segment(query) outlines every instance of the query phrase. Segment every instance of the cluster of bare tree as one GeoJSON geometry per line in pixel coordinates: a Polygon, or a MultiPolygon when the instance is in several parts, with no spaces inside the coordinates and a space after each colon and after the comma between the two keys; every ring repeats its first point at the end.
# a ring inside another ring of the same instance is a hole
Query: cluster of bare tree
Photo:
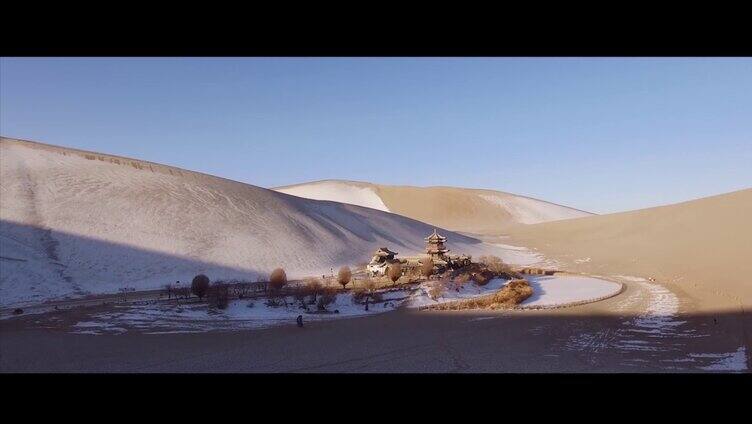
{"type": "MultiPolygon", "coordinates": [[[[256,283],[234,280],[227,281],[217,280],[212,283],[208,276],[201,274],[195,276],[192,280],[190,286],[181,286],[178,282],[174,284],[168,284],[164,286],[168,299],[188,299],[193,295],[202,301],[206,301],[211,308],[224,309],[228,307],[230,298],[242,299],[252,297],[255,293],[262,292],[266,294],[268,306],[288,306],[288,297],[292,296],[299,305],[306,310],[315,305],[317,310],[324,311],[336,300],[337,291],[334,287],[328,286],[317,279],[309,279],[302,283],[289,283],[286,273],[283,268],[276,268],[269,276],[268,280],[260,278],[256,283]]],[[[369,279],[363,285],[353,289],[353,298],[355,303],[365,304],[366,311],[371,303],[381,301],[381,295],[377,291],[378,285],[369,279]]],[[[335,281],[345,290],[353,280],[352,270],[346,266],[339,268],[335,281]]],[[[401,264],[397,263],[390,266],[387,272],[387,276],[393,284],[397,282],[403,274],[401,264]]],[[[426,271],[428,276],[434,270],[431,262],[431,271],[426,271]]]]}
{"type": "Polygon", "coordinates": [[[352,299],[355,304],[364,304],[367,312],[369,309],[369,303],[378,302],[382,300],[382,295],[378,292],[376,283],[370,279],[365,279],[362,284],[352,290],[352,299]]]}
{"type": "Polygon", "coordinates": [[[473,263],[458,270],[453,271],[449,276],[455,285],[455,289],[459,290],[462,286],[470,280],[473,280],[476,284],[481,286],[486,284],[495,278],[499,278],[509,279],[520,278],[519,273],[515,272],[508,264],[504,263],[502,259],[496,256],[481,256],[478,263],[473,263]]]}
{"type": "Polygon", "coordinates": [[[229,303],[229,284],[222,281],[216,281],[213,285],[205,274],[200,274],[195,276],[191,284],[191,292],[201,300],[203,300],[206,296],[209,306],[218,309],[226,309],[229,303]]]}
{"type": "Polygon", "coordinates": [[[229,298],[230,288],[229,284],[219,281],[210,286],[207,292],[207,299],[209,306],[214,308],[221,309],[226,309],[229,304],[229,298]]]}
{"type": "Polygon", "coordinates": [[[326,311],[328,306],[333,303],[336,299],[337,292],[334,288],[325,286],[316,278],[306,280],[303,284],[301,284],[295,287],[293,291],[293,296],[300,305],[300,308],[308,310],[310,306],[315,305],[318,311],[326,311]]]}
{"type": "Polygon", "coordinates": [[[170,301],[173,297],[179,303],[180,299],[188,299],[191,295],[191,291],[189,287],[185,286],[181,286],[179,280],[175,284],[169,283],[164,286],[165,291],[170,301]]]}
{"type": "Polygon", "coordinates": [[[478,259],[480,263],[485,265],[487,269],[496,275],[517,274],[512,269],[510,265],[504,263],[502,259],[496,256],[482,256],[478,259]]]}

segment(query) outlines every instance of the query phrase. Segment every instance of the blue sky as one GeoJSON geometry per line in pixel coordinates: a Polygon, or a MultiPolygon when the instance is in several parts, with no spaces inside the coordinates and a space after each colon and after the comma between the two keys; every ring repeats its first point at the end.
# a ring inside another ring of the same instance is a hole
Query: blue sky
{"type": "Polygon", "coordinates": [[[527,195],[599,213],[638,209],[752,187],[752,59],[746,58],[266,58],[132,58],[24,59],[4,58],[0,60],[0,131],[2,135],[138,158],[203,172],[266,187],[332,178],[410,185],[444,185],[494,189],[527,195]]]}

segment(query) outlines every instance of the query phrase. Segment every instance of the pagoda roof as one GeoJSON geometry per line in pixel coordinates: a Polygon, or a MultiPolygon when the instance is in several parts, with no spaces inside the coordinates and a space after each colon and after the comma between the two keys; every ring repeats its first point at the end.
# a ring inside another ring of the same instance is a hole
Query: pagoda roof
{"type": "Polygon", "coordinates": [[[435,241],[445,242],[446,241],[446,237],[439,234],[438,234],[436,229],[434,227],[433,233],[424,239],[428,242],[435,241]]]}
{"type": "Polygon", "coordinates": [[[399,253],[391,251],[386,247],[381,247],[373,254],[376,256],[383,256],[396,255],[399,253]]]}

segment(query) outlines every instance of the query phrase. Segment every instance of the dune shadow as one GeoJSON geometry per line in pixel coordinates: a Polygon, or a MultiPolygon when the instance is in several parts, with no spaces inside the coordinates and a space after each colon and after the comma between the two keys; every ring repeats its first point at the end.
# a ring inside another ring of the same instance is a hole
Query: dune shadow
{"type": "Polygon", "coordinates": [[[111,242],[51,229],[17,223],[2,219],[0,223],[0,291],[5,305],[26,301],[31,302],[94,293],[116,293],[120,287],[132,287],[136,289],[154,289],[177,280],[188,281],[201,272],[213,279],[255,279],[263,273],[253,266],[233,266],[200,259],[194,255],[178,255],[111,242]]]}

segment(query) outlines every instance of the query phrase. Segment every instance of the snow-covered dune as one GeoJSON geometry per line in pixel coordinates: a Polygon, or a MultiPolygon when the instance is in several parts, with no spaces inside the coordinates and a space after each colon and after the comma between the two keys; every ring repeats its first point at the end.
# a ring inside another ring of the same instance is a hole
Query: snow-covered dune
{"type": "Polygon", "coordinates": [[[276,188],[276,191],[296,196],[310,199],[336,201],[385,211],[390,211],[373,189],[367,184],[360,183],[339,181],[320,181],[307,184],[276,188]]]}
{"type": "Polygon", "coordinates": [[[492,194],[478,194],[481,198],[507,211],[516,222],[523,224],[533,224],[582,217],[591,215],[591,214],[578,210],[535,199],[503,193],[494,193],[492,194]]]}
{"type": "Polygon", "coordinates": [[[496,191],[448,187],[430,187],[390,186],[359,182],[336,180],[326,180],[275,188],[274,190],[305,198],[343,202],[388,211],[453,230],[486,234],[498,234],[513,226],[520,224],[533,224],[589,216],[593,214],[568,207],[523,196],[496,191]]]}
{"type": "MultiPolygon", "coordinates": [[[[213,278],[254,278],[279,266],[283,266],[291,277],[326,274],[341,265],[367,261],[375,247],[388,246],[402,255],[423,252],[423,239],[434,227],[412,219],[374,209],[326,201],[309,200],[213,176],[138,160],[11,139],[1,138],[0,143],[0,305],[11,305],[90,293],[116,292],[121,287],[156,288],[175,280],[187,281],[201,271],[213,278]]],[[[462,235],[445,231],[453,252],[475,254],[503,252],[499,248],[462,235]]]]}

